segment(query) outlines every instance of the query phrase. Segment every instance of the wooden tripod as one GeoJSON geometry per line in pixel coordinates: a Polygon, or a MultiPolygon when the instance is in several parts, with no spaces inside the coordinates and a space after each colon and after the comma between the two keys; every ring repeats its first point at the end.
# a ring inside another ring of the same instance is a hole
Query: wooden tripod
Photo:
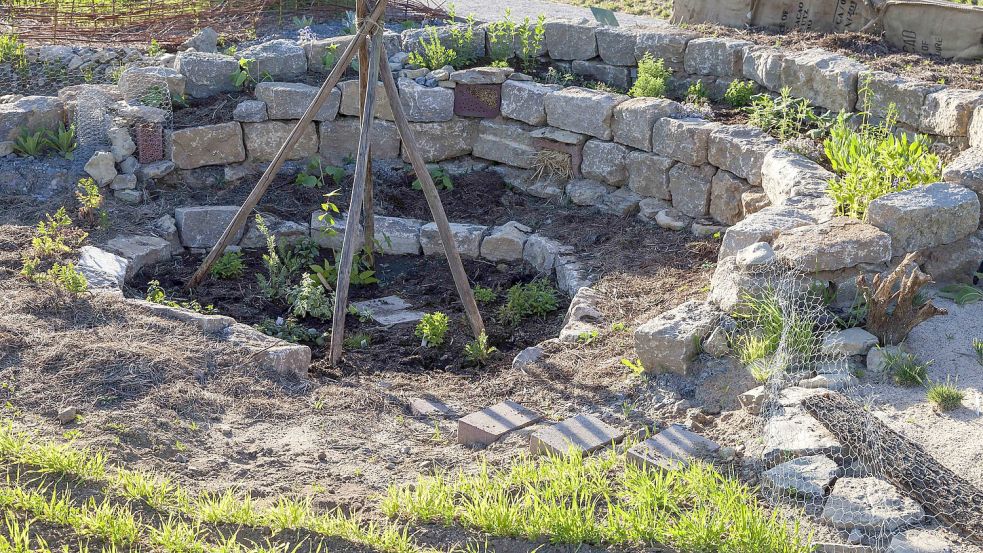
{"type": "MultiPolygon", "coordinates": [[[[356,51],[363,48],[370,34],[372,39],[368,47],[368,67],[359,72],[360,91],[364,91],[364,96],[352,196],[349,207],[336,285],[329,360],[334,365],[341,358],[352,263],[357,246],[355,242],[360,224],[364,198],[371,200],[370,133],[373,120],[377,81],[380,75],[404,149],[420,182],[437,228],[457,291],[461,298],[472,331],[476,337],[484,332],[484,325],[436,187],[426,165],[404,111],[382,42],[383,27],[380,23],[385,12],[387,0],[380,0],[365,20],[360,21],[358,32],[341,55],[311,104],[302,116],[223,234],[187,284],[188,288],[196,286],[206,277],[211,266],[230,244],[266,191],[308,125],[336,86],[356,51]]],[[[364,236],[367,242],[375,238],[371,214],[367,214],[368,229],[374,233],[364,236]]]]}

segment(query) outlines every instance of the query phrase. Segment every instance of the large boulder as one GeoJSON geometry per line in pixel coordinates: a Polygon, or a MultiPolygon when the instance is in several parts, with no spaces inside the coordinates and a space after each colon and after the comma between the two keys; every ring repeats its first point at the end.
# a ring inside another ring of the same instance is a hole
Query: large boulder
{"type": "Polygon", "coordinates": [[[530,228],[515,221],[511,221],[500,226],[492,228],[489,234],[482,240],[480,248],[480,256],[491,261],[517,261],[522,259],[525,244],[531,232],[530,228]]]}
{"type": "Polygon", "coordinates": [[[612,137],[611,124],[614,108],[629,98],[625,95],[598,91],[577,87],[569,87],[547,95],[545,99],[545,108],[549,125],[577,133],[586,134],[609,141],[612,137]]]}
{"type": "Polygon", "coordinates": [[[197,32],[194,36],[184,41],[178,48],[182,51],[192,49],[200,52],[213,53],[217,52],[219,34],[209,26],[197,32]]]}
{"type": "MultiPolygon", "coordinates": [[[[477,258],[480,254],[480,246],[483,238],[488,230],[485,226],[469,224],[451,223],[450,228],[454,242],[461,256],[467,258],[477,258]]],[[[436,223],[429,223],[421,227],[420,237],[422,250],[424,255],[444,255],[444,249],[436,223]]]]}
{"type": "Polygon", "coordinates": [[[294,41],[283,39],[277,39],[249,47],[239,52],[238,58],[253,60],[248,67],[250,75],[257,81],[268,80],[287,80],[302,75],[307,72],[307,56],[303,48],[294,41]]]}
{"type": "Polygon", "coordinates": [[[635,29],[619,27],[600,26],[595,28],[595,35],[599,56],[605,63],[620,66],[632,66],[636,64],[635,49],[637,34],[635,29]]]}
{"type": "Polygon", "coordinates": [[[27,96],[10,103],[0,103],[0,142],[16,140],[24,130],[32,132],[45,129],[57,129],[59,124],[64,123],[65,117],[64,103],[58,97],[40,96],[27,96]]]}
{"type": "Polygon", "coordinates": [[[412,79],[400,78],[398,84],[400,99],[408,120],[412,122],[435,122],[448,121],[454,117],[454,91],[443,87],[426,87],[419,84],[412,79]]]}
{"type": "Polygon", "coordinates": [[[341,55],[353,38],[353,35],[344,35],[342,36],[331,37],[303,42],[301,45],[304,50],[307,57],[307,66],[309,71],[319,73],[326,73],[331,71],[335,66],[341,55]],[[329,52],[334,55],[328,56],[329,52]]]}
{"type": "Polygon", "coordinates": [[[422,228],[426,223],[420,220],[393,217],[375,216],[374,233],[378,248],[382,253],[394,255],[419,255],[421,251],[420,233],[422,228]]]}
{"type": "Polygon", "coordinates": [[[664,117],[682,117],[687,109],[680,103],[664,98],[656,98],[644,97],[630,99],[623,102],[614,109],[612,124],[613,139],[617,142],[645,151],[652,151],[653,127],[658,120],[664,117]]]}
{"type": "MultiPolygon", "coordinates": [[[[266,103],[266,112],[269,119],[281,120],[300,119],[313,102],[320,88],[300,83],[270,82],[261,82],[255,86],[255,97],[266,103]]],[[[341,101],[341,92],[337,89],[333,89],[314,117],[315,121],[333,121],[338,114],[341,101]]]]}
{"type": "MultiPolygon", "coordinates": [[[[983,204],[983,146],[971,148],[964,151],[946,166],[943,173],[943,179],[947,182],[963,186],[975,192],[983,204]]],[[[979,117],[983,118],[982,110],[979,117]]]]}
{"type": "Polygon", "coordinates": [[[86,163],[83,170],[100,186],[106,186],[110,184],[117,175],[113,154],[109,152],[96,152],[86,163]]]}
{"type": "Polygon", "coordinates": [[[788,262],[792,267],[805,272],[835,271],[862,265],[886,264],[892,257],[891,237],[874,226],[846,217],[839,217],[830,221],[816,225],[802,226],[783,231],[773,243],[774,249],[779,258],[788,262]]]}
{"type": "Polygon", "coordinates": [[[976,230],[980,223],[980,200],[974,192],[961,186],[947,183],[936,183],[882,196],[871,202],[866,210],[869,223],[891,235],[895,255],[951,243],[964,238],[976,230]]]}
{"type": "Polygon", "coordinates": [[[711,164],[715,165],[749,181],[753,186],[760,186],[762,182],[761,170],[763,162],[767,153],[778,146],[778,142],[756,127],[732,125],[720,127],[711,132],[708,138],[708,160],[711,164]]]}
{"type": "MultiPolygon", "coordinates": [[[[456,117],[448,121],[425,123],[410,123],[418,147],[425,162],[431,163],[470,154],[476,137],[479,121],[475,119],[456,117]]],[[[409,160],[404,151],[404,159],[409,160]]]]}
{"type": "Polygon", "coordinates": [[[725,170],[720,170],[712,178],[710,188],[710,195],[709,214],[715,220],[726,225],[733,225],[740,221],[744,216],[742,197],[744,193],[753,189],[747,181],[725,170]]]}
{"type": "Polygon", "coordinates": [[[160,81],[165,83],[172,98],[184,96],[186,91],[186,77],[178,71],[168,67],[152,66],[148,67],[129,67],[120,74],[118,85],[121,91],[139,90],[160,81]]]}
{"type": "Polygon", "coordinates": [[[171,258],[172,245],[168,240],[155,236],[137,236],[122,236],[111,239],[104,245],[105,249],[124,258],[128,261],[126,276],[130,278],[144,267],[162,262],[171,258]]]}
{"type": "Polygon", "coordinates": [[[783,87],[782,69],[785,62],[785,53],[776,48],[761,46],[754,46],[747,48],[743,64],[743,76],[754,81],[768,90],[777,91],[783,87]]]}
{"type": "MultiPolygon", "coordinates": [[[[295,127],[297,121],[272,121],[256,122],[258,123],[242,123],[244,142],[248,159],[252,161],[272,161],[295,127]]],[[[313,122],[306,125],[299,140],[288,154],[287,159],[298,160],[304,159],[314,156],[319,150],[318,136],[313,122]]]]}
{"type": "Polygon", "coordinates": [[[699,352],[700,343],[716,326],[722,314],[713,304],[697,301],[689,301],[646,322],[637,329],[634,334],[636,355],[647,372],[671,372],[687,376],[691,371],[693,360],[699,352]]]}
{"type": "Polygon", "coordinates": [[[719,254],[719,260],[734,255],[739,251],[758,242],[772,243],[781,232],[806,225],[812,224],[816,221],[807,214],[799,210],[788,207],[771,206],[749,215],[736,224],[728,228],[724,234],[719,254]]]}
{"type": "Polygon", "coordinates": [[[559,85],[549,85],[537,83],[533,81],[525,81],[507,80],[502,86],[501,112],[504,117],[518,120],[528,124],[540,126],[545,124],[547,119],[545,107],[545,99],[547,95],[559,89],[559,85]]]}
{"type": "Polygon", "coordinates": [[[246,157],[242,128],[238,122],[231,122],[197,127],[178,130],[172,133],[172,148],[171,157],[178,169],[194,169],[199,167],[242,162],[246,157]]]}
{"type": "Polygon", "coordinates": [[[628,181],[627,158],[630,151],[628,147],[613,142],[591,139],[586,142],[583,148],[581,171],[585,178],[598,180],[614,186],[621,186],[628,181]]]}
{"type": "Polygon", "coordinates": [[[667,67],[674,70],[684,70],[684,58],[687,45],[690,41],[702,37],[699,33],[692,31],[679,29],[675,27],[666,26],[649,28],[638,31],[635,48],[635,56],[638,61],[647,54],[651,54],[654,59],[663,59],[667,67]]]}
{"type": "Polygon", "coordinates": [[[595,23],[591,23],[586,20],[554,20],[548,22],[544,25],[546,45],[550,58],[560,60],[586,60],[596,57],[598,53],[597,42],[595,36],[595,31],[599,26],[595,23]]]}
{"type": "Polygon", "coordinates": [[[231,92],[237,90],[232,77],[239,69],[239,62],[233,57],[220,54],[191,51],[186,51],[178,54],[175,62],[174,69],[181,73],[186,79],[185,89],[188,95],[194,98],[206,98],[222,92],[231,92]]]}
{"type": "Polygon", "coordinates": [[[824,455],[813,455],[794,459],[776,466],[766,471],[761,474],[761,483],[763,491],[780,496],[790,497],[794,499],[803,499],[810,503],[822,501],[826,490],[840,473],[840,469],[835,461],[824,455]]]}
{"type": "Polygon", "coordinates": [[[709,164],[693,166],[682,163],[678,163],[672,167],[669,173],[669,187],[673,207],[689,217],[699,218],[704,216],[708,213],[710,198],[710,191],[712,179],[717,172],[717,168],[709,164]]]}
{"type": "MultiPolygon", "coordinates": [[[[324,121],[319,124],[319,154],[327,162],[333,165],[342,165],[357,154],[360,126],[360,119],[348,117],[340,117],[332,121],[324,121]]],[[[373,159],[396,159],[400,157],[401,141],[394,123],[381,120],[375,120],[370,131],[370,146],[373,159]]]]}
{"type": "Polygon", "coordinates": [[[523,168],[528,168],[532,167],[535,156],[538,150],[530,133],[534,128],[519,122],[515,122],[502,119],[483,119],[478,126],[477,137],[473,146],[472,155],[476,157],[490,160],[512,166],[523,168]]]}

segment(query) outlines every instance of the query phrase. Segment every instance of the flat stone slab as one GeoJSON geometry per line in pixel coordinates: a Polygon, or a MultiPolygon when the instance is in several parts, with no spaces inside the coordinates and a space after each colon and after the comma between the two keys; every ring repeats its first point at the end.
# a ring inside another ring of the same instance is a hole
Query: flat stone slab
{"type": "Polygon", "coordinates": [[[423,312],[410,310],[410,305],[399,297],[393,296],[389,296],[381,298],[352,303],[359,314],[367,315],[376,322],[385,326],[414,322],[421,320],[425,316],[423,312]]]}
{"type": "Polygon", "coordinates": [[[831,484],[838,474],[839,468],[836,462],[824,455],[816,455],[797,458],[781,464],[761,473],[761,484],[763,489],[777,495],[788,496],[794,498],[804,498],[811,501],[821,501],[825,493],[826,488],[831,484]]]}
{"type": "Polygon", "coordinates": [[[411,398],[409,404],[412,415],[416,417],[437,418],[447,418],[457,416],[456,411],[440,401],[430,398],[411,398]]]}
{"type": "Polygon", "coordinates": [[[832,434],[800,406],[784,406],[768,418],[764,428],[764,447],[763,458],[769,467],[790,459],[821,454],[836,456],[841,452],[841,445],[832,434]]]}
{"type": "Polygon", "coordinates": [[[534,424],[542,420],[543,416],[530,410],[511,400],[507,400],[463,417],[458,422],[458,443],[466,445],[489,445],[508,433],[534,424]]]}
{"type": "Polygon", "coordinates": [[[681,425],[674,424],[652,437],[632,447],[628,452],[628,460],[643,468],[659,468],[667,470],[675,470],[683,468],[693,461],[707,458],[712,456],[719,450],[720,446],[714,442],[687,429],[681,425]]]}
{"type": "Polygon", "coordinates": [[[951,545],[943,538],[936,533],[925,529],[913,529],[894,536],[888,546],[887,553],[952,553],[951,545]]]}
{"type": "Polygon", "coordinates": [[[567,419],[557,424],[533,433],[530,438],[530,450],[533,455],[543,454],[562,455],[572,450],[582,453],[588,453],[598,450],[606,445],[618,442],[624,437],[624,432],[611,426],[594,416],[581,414],[567,419]]]}
{"type": "Polygon", "coordinates": [[[925,514],[921,506],[915,501],[900,494],[894,486],[880,478],[869,477],[865,478],[842,478],[838,480],[826,502],[821,519],[842,531],[857,529],[869,534],[889,533],[901,528],[915,524],[922,520],[925,514]]]}

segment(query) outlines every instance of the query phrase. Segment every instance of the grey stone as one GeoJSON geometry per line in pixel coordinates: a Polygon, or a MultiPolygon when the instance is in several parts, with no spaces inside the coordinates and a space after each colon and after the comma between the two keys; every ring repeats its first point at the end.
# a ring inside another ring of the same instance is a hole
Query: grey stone
{"type": "Polygon", "coordinates": [[[613,137],[614,141],[645,151],[652,151],[653,127],[658,120],[665,117],[682,117],[686,112],[686,108],[680,103],[664,98],[658,98],[642,97],[629,99],[616,106],[613,113],[612,126],[613,137]]]}
{"type": "Polygon", "coordinates": [[[825,337],[821,346],[824,352],[834,355],[850,356],[857,355],[865,355],[874,347],[878,345],[878,341],[877,337],[861,328],[856,327],[851,329],[842,330],[825,337]]]}
{"type": "Polygon", "coordinates": [[[586,142],[583,148],[583,158],[581,166],[581,171],[585,178],[597,180],[615,186],[620,186],[628,182],[627,158],[630,151],[628,147],[613,142],[591,139],[586,142]]]}
{"type": "Polygon", "coordinates": [[[710,192],[709,214],[715,220],[726,225],[732,225],[740,221],[744,215],[742,201],[742,195],[752,189],[748,182],[725,170],[718,170],[711,179],[710,192]]]}
{"type": "Polygon", "coordinates": [[[558,60],[586,60],[598,56],[597,42],[595,36],[596,23],[590,23],[585,20],[576,21],[570,20],[554,20],[545,22],[545,41],[550,58],[558,60]]]}
{"type": "Polygon", "coordinates": [[[800,406],[786,406],[771,414],[764,427],[764,445],[763,458],[767,466],[772,466],[790,459],[821,454],[835,456],[840,453],[841,445],[826,429],[800,406]]]}
{"type": "Polygon", "coordinates": [[[711,182],[717,171],[717,167],[707,164],[696,166],[680,163],[673,166],[669,173],[669,186],[673,207],[689,217],[701,217],[707,215],[709,207],[711,182]]]}
{"type": "Polygon", "coordinates": [[[117,175],[113,153],[107,152],[95,152],[92,156],[86,163],[84,167],[85,172],[100,186],[106,186],[110,184],[117,175]]]}
{"type": "Polygon", "coordinates": [[[122,287],[126,279],[128,262],[125,258],[99,248],[87,245],[79,248],[79,258],[76,268],[86,279],[90,290],[99,289],[117,290],[122,287]]]}
{"type": "Polygon", "coordinates": [[[159,179],[169,174],[175,170],[176,164],[168,159],[141,166],[137,170],[137,177],[143,179],[159,179]]]}
{"type": "Polygon", "coordinates": [[[514,71],[511,67],[476,67],[455,71],[449,74],[449,79],[460,84],[503,84],[514,71]]]}
{"type": "Polygon", "coordinates": [[[798,382],[799,386],[805,388],[827,389],[834,390],[841,390],[853,388],[860,383],[852,374],[838,373],[836,374],[819,374],[814,377],[803,379],[798,382]]]}
{"type": "Polygon", "coordinates": [[[886,553],[952,553],[953,550],[948,541],[936,533],[926,529],[915,528],[896,535],[892,538],[886,553]]]}
{"type": "Polygon", "coordinates": [[[233,112],[233,120],[241,122],[261,122],[269,119],[266,102],[257,100],[248,100],[239,102],[233,112]]]}
{"type": "MultiPolygon", "coordinates": [[[[346,161],[355,157],[357,153],[360,122],[358,118],[340,117],[332,121],[324,121],[319,124],[319,153],[322,159],[333,165],[343,165],[346,161]]],[[[401,141],[394,123],[382,120],[375,120],[370,131],[370,146],[373,159],[396,159],[400,157],[401,141]]]]}
{"type": "Polygon", "coordinates": [[[639,206],[640,202],[643,198],[634,192],[627,188],[619,188],[602,197],[598,208],[603,212],[612,214],[621,217],[629,217],[633,216],[639,212],[639,206]]]}
{"type": "Polygon", "coordinates": [[[118,163],[131,156],[136,150],[136,145],[130,135],[128,128],[124,127],[112,127],[106,132],[111,144],[111,150],[114,161],[118,163]]]}
{"type": "Polygon", "coordinates": [[[664,429],[654,436],[630,448],[627,454],[627,460],[641,468],[653,468],[665,470],[680,470],[695,461],[711,459],[720,449],[719,445],[706,438],[695,433],[678,424],[674,424],[664,429]]]}
{"type": "Polygon", "coordinates": [[[15,142],[5,140],[0,142],[0,158],[8,156],[13,154],[15,142]]]}
{"type": "Polygon", "coordinates": [[[857,103],[859,74],[867,70],[865,65],[844,56],[819,49],[810,49],[786,56],[783,68],[783,85],[790,87],[793,96],[805,98],[814,104],[836,112],[841,110],[853,112],[857,103]]]}
{"type": "Polygon", "coordinates": [[[118,174],[110,183],[110,189],[115,191],[124,190],[134,190],[137,186],[137,179],[136,175],[130,174],[118,174]]]}
{"type": "Polygon", "coordinates": [[[631,70],[627,67],[615,66],[596,60],[574,60],[571,65],[571,69],[573,73],[586,79],[605,83],[621,89],[627,89],[631,81],[631,70]]]}
{"type": "Polygon", "coordinates": [[[595,30],[595,35],[599,56],[607,64],[623,66],[631,66],[636,65],[635,48],[637,35],[635,29],[620,27],[597,26],[595,30]]]}
{"type": "Polygon", "coordinates": [[[756,415],[760,414],[763,406],[768,396],[767,392],[764,386],[758,386],[739,395],[738,400],[739,404],[751,414],[756,415]]]}
{"type": "Polygon", "coordinates": [[[711,123],[702,119],[692,118],[676,119],[664,117],[657,120],[653,128],[652,147],[653,152],[690,165],[701,165],[707,163],[708,157],[708,140],[711,133],[721,126],[717,123],[711,123]]]}
{"type": "MultiPolygon", "coordinates": [[[[471,153],[477,132],[479,121],[474,119],[456,117],[446,122],[422,123],[410,123],[418,146],[425,162],[431,163],[466,155],[471,153]]],[[[403,159],[408,159],[404,152],[403,159]]]]}
{"type": "Polygon", "coordinates": [[[961,153],[944,168],[943,175],[944,181],[965,187],[975,192],[983,204],[983,146],[976,148],[969,148],[961,153]]]}
{"type": "Polygon", "coordinates": [[[118,86],[121,91],[140,90],[138,86],[144,87],[149,83],[160,80],[164,81],[172,98],[185,96],[186,90],[186,77],[177,70],[167,67],[150,66],[146,67],[138,67],[132,66],[123,71],[120,75],[118,86]]]}
{"type": "MultiPolygon", "coordinates": [[[[283,121],[271,120],[257,123],[242,123],[243,138],[247,157],[250,161],[271,161],[279,151],[296,125],[296,121],[283,121]]],[[[315,124],[310,122],[304,129],[298,142],[288,154],[287,159],[300,160],[309,158],[317,154],[319,145],[315,124]]]]}
{"type": "Polygon", "coordinates": [[[766,471],[761,474],[761,484],[764,491],[777,495],[804,499],[810,502],[821,502],[826,490],[833,482],[839,473],[839,468],[835,461],[824,455],[815,455],[797,458],[778,465],[766,471]]]}
{"type": "Polygon", "coordinates": [[[246,156],[242,128],[238,122],[231,122],[197,127],[178,130],[172,133],[172,148],[171,157],[175,165],[181,169],[193,169],[204,166],[243,162],[246,156]]]}
{"type": "Polygon", "coordinates": [[[892,345],[880,347],[876,345],[869,349],[866,358],[866,367],[869,372],[882,375],[888,375],[890,371],[889,362],[889,357],[896,357],[908,354],[901,346],[892,346],[892,345]]]}
{"type": "Polygon", "coordinates": [[[750,79],[767,89],[778,92],[783,86],[782,70],[785,60],[785,54],[776,48],[761,46],[747,48],[743,64],[743,74],[745,78],[750,79]]]}
{"type": "Polygon", "coordinates": [[[936,183],[882,196],[868,205],[867,216],[870,224],[891,235],[895,255],[954,242],[967,236],[976,230],[980,222],[980,201],[976,194],[961,186],[945,183],[936,183]]]}
{"type": "MultiPolygon", "coordinates": [[[[362,113],[362,108],[360,102],[360,93],[359,82],[356,80],[349,80],[340,82],[338,87],[341,92],[341,101],[339,109],[339,113],[342,115],[361,117],[362,113]]],[[[377,81],[376,86],[376,98],[373,110],[374,116],[376,120],[382,119],[388,121],[394,121],[394,116],[382,83],[377,81]]],[[[404,91],[400,90],[401,96],[404,91]]],[[[403,106],[406,107],[405,101],[403,106]]]]}
{"type": "Polygon", "coordinates": [[[714,357],[721,357],[730,352],[726,331],[721,327],[717,327],[703,342],[702,348],[704,352],[714,357]]]}
{"type": "Polygon", "coordinates": [[[558,241],[538,234],[533,234],[527,238],[523,251],[523,260],[530,265],[540,273],[550,273],[554,269],[557,259],[562,255],[572,253],[572,248],[564,245],[558,241]]]}
{"type": "Polygon", "coordinates": [[[65,425],[74,422],[79,414],[79,410],[73,406],[58,409],[57,418],[60,424],[65,425]]]}
{"type": "Polygon", "coordinates": [[[752,190],[744,192],[741,197],[742,208],[745,216],[758,212],[767,207],[771,206],[770,201],[765,193],[759,189],[752,189],[752,190]]]}
{"type": "Polygon", "coordinates": [[[691,371],[692,361],[699,352],[699,344],[715,327],[721,315],[720,311],[711,304],[698,301],[689,301],[650,320],[639,327],[635,332],[635,350],[641,363],[647,372],[672,372],[687,376],[691,371]]]}
{"type": "Polygon", "coordinates": [[[614,108],[629,98],[624,95],[597,91],[576,87],[570,87],[548,94],[545,99],[545,108],[549,125],[570,131],[608,140],[612,138],[611,122],[614,108]]]}
{"type": "Polygon", "coordinates": [[[186,51],[178,54],[174,68],[184,76],[186,80],[185,88],[188,95],[194,98],[206,98],[219,93],[236,91],[236,87],[233,81],[233,74],[239,70],[239,64],[236,59],[222,54],[186,51]]]}
{"type": "Polygon", "coordinates": [[[787,261],[792,267],[806,272],[836,271],[864,264],[874,265],[889,262],[892,257],[891,237],[877,228],[848,217],[838,217],[833,220],[815,225],[805,226],[784,230],[773,243],[774,250],[780,259],[787,261]]]}
{"type": "Polygon", "coordinates": [[[221,336],[229,342],[250,352],[249,360],[262,370],[272,372],[280,375],[303,380],[307,378],[311,360],[311,351],[309,347],[292,343],[269,336],[245,324],[235,323],[221,332],[221,336]]]}
{"type": "Polygon", "coordinates": [[[238,55],[241,59],[250,59],[254,60],[249,67],[250,75],[258,81],[269,80],[286,80],[302,75],[307,72],[307,56],[303,48],[293,41],[284,39],[277,39],[243,49],[238,55]]]}
{"type": "Polygon", "coordinates": [[[979,271],[980,262],[983,258],[983,231],[979,231],[963,239],[941,246],[936,246],[925,253],[921,262],[922,270],[933,278],[937,282],[955,282],[972,283],[975,273],[979,271]]]}
{"type": "MultiPolygon", "coordinates": [[[[456,246],[461,256],[468,258],[479,258],[481,241],[489,227],[479,225],[451,223],[450,228],[456,246]]],[[[423,255],[443,255],[444,249],[438,232],[436,223],[428,223],[422,227],[420,236],[423,255]]]]}
{"type": "Polygon", "coordinates": [[[671,199],[669,188],[669,174],[676,162],[668,157],[639,151],[629,151],[627,158],[628,188],[641,196],[667,200],[671,199]]]}
{"type": "Polygon", "coordinates": [[[439,418],[448,418],[457,416],[455,411],[442,402],[435,399],[427,398],[410,398],[409,405],[411,413],[414,417],[439,418]]]}
{"type": "Polygon", "coordinates": [[[496,441],[507,433],[527,427],[540,421],[543,417],[513,401],[507,400],[461,418],[458,422],[458,443],[465,445],[488,445],[496,441]]]}
{"type": "Polygon", "coordinates": [[[419,85],[413,80],[400,78],[398,82],[400,98],[409,121],[420,122],[431,122],[450,121],[454,116],[454,91],[449,89],[438,87],[427,87],[419,85]]]}
{"type": "Polygon", "coordinates": [[[590,179],[576,179],[570,181],[566,187],[566,193],[574,204],[585,206],[596,206],[600,204],[604,196],[613,191],[613,188],[598,181],[590,179]]]}
{"type": "Polygon", "coordinates": [[[778,146],[778,142],[757,128],[746,126],[738,126],[722,126],[714,130],[708,137],[708,161],[712,164],[749,181],[751,185],[758,186],[762,185],[762,165],[768,152],[778,146]]]}
{"type": "Polygon", "coordinates": [[[896,109],[896,116],[898,121],[912,128],[917,128],[921,122],[922,110],[926,96],[942,89],[942,85],[921,81],[914,80],[891,73],[880,71],[862,72],[859,77],[859,83],[866,86],[870,92],[868,100],[871,113],[877,117],[884,118],[888,115],[889,106],[894,105],[896,109]]]}
{"type": "Polygon", "coordinates": [[[670,230],[679,231],[684,229],[692,223],[692,218],[687,216],[675,209],[663,209],[656,214],[655,221],[660,227],[670,230]]]}
{"type": "Polygon", "coordinates": [[[983,149],[983,106],[980,106],[975,109],[969,125],[968,135],[970,146],[977,149],[983,149]]]}
{"type": "Polygon", "coordinates": [[[217,32],[210,27],[207,27],[197,32],[194,36],[186,40],[180,45],[179,50],[184,50],[193,49],[200,52],[212,53],[217,52],[217,47],[219,36],[217,32]]]}
{"type": "Polygon", "coordinates": [[[107,250],[128,260],[126,278],[131,278],[141,269],[170,259],[173,245],[166,239],[154,236],[135,236],[116,237],[110,240],[103,246],[107,250]]]}
{"type": "Polygon", "coordinates": [[[758,267],[770,264],[777,258],[771,245],[765,242],[757,242],[737,252],[735,257],[735,261],[738,267],[745,269],[753,267],[758,267]]]}
{"type": "Polygon", "coordinates": [[[968,136],[971,117],[977,108],[983,106],[983,92],[974,90],[944,88],[938,91],[926,95],[919,126],[920,131],[931,134],[960,137],[968,136]]]}
{"type": "Polygon", "coordinates": [[[307,58],[307,63],[308,71],[319,73],[326,73],[331,71],[338,62],[341,55],[353,38],[353,35],[344,35],[301,42],[301,45],[307,58]],[[326,66],[325,61],[331,62],[326,66]],[[326,58],[329,53],[334,54],[326,58]]]}
{"type": "Polygon", "coordinates": [[[700,38],[698,33],[667,26],[663,28],[656,28],[640,30],[637,35],[635,51],[636,60],[641,60],[646,53],[650,53],[655,60],[664,59],[667,67],[676,70],[682,70],[684,66],[684,58],[686,47],[690,40],[700,38]]]}
{"type": "Polygon", "coordinates": [[[378,250],[384,254],[397,255],[421,255],[420,231],[425,222],[420,220],[394,217],[375,216],[375,238],[378,250]]]}
{"type": "Polygon", "coordinates": [[[639,202],[639,218],[646,222],[655,223],[659,212],[671,209],[671,202],[659,198],[643,197],[639,202]]]}
{"type": "Polygon", "coordinates": [[[523,123],[510,121],[503,119],[482,119],[478,127],[477,137],[474,143],[472,151],[473,156],[527,169],[532,167],[538,150],[530,133],[534,128],[523,123]]]}
{"type": "Polygon", "coordinates": [[[480,256],[491,261],[516,261],[522,259],[525,243],[532,229],[515,221],[510,221],[500,226],[492,228],[490,234],[482,240],[480,248],[480,256]]]}
{"type": "MultiPolygon", "coordinates": [[[[277,245],[284,245],[291,244],[310,236],[310,229],[308,225],[280,219],[269,214],[262,214],[269,231],[274,238],[277,245]]],[[[255,218],[250,218],[243,236],[239,243],[239,247],[245,249],[267,248],[266,238],[256,225],[255,218]]]]}
{"type": "Polygon", "coordinates": [[[36,131],[45,129],[54,130],[65,121],[65,110],[63,102],[58,97],[38,96],[26,96],[11,103],[0,103],[0,141],[15,141],[24,130],[36,131]]]}
{"type": "Polygon", "coordinates": [[[736,224],[728,228],[724,235],[719,254],[720,259],[734,255],[740,250],[757,242],[763,242],[772,243],[779,233],[794,228],[814,223],[813,219],[803,212],[787,207],[776,207],[772,206],[749,215],[736,224]]]}
{"type": "MultiPolygon", "coordinates": [[[[265,81],[255,85],[255,97],[266,104],[265,112],[266,118],[258,114],[250,118],[257,120],[252,122],[264,122],[267,118],[277,120],[291,120],[300,119],[313,102],[320,88],[300,83],[278,82],[265,81]]],[[[324,103],[315,115],[314,120],[319,121],[333,121],[338,114],[341,101],[341,92],[337,89],[332,89],[324,103]]],[[[258,106],[249,106],[255,112],[259,112],[258,106]]]]}
{"type": "Polygon", "coordinates": [[[425,313],[418,311],[411,310],[409,304],[404,300],[395,296],[386,297],[351,303],[355,310],[362,316],[367,316],[377,323],[386,326],[416,322],[422,319],[425,313]]]}
{"type": "Polygon", "coordinates": [[[833,179],[835,175],[807,158],[780,148],[771,148],[763,158],[761,165],[761,185],[769,200],[772,205],[783,205],[789,198],[802,195],[821,196],[825,194],[829,181],[833,179]]]}
{"type": "Polygon", "coordinates": [[[557,288],[568,295],[573,295],[582,288],[590,286],[592,279],[588,274],[586,268],[573,258],[568,256],[562,256],[557,259],[555,265],[557,288]]]}
{"type": "Polygon", "coordinates": [[[589,136],[553,127],[546,126],[531,132],[532,138],[538,138],[569,145],[583,145],[589,138],[589,136]]]}
{"type": "Polygon", "coordinates": [[[524,348],[513,360],[512,365],[513,370],[517,370],[522,371],[526,368],[534,365],[542,358],[544,351],[541,347],[535,346],[524,348]]]}
{"type": "Polygon", "coordinates": [[[609,445],[615,444],[624,438],[625,433],[607,424],[595,416],[581,414],[564,420],[559,423],[533,433],[530,437],[530,450],[533,455],[545,454],[556,455],[564,455],[571,451],[579,453],[590,453],[609,445]]]}
{"type": "Polygon", "coordinates": [[[836,528],[849,531],[855,529],[870,533],[892,532],[898,529],[921,522],[925,514],[921,506],[913,500],[901,495],[892,485],[883,480],[871,477],[863,478],[845,477],[837,481],[828,497],[822,513],[821,519],[836,528]]]}
{"type": "MultiPolygon", "coordinates": [[[[323,211],[317,211],[311,214],[310,226],[310,236],[321,248],[328,248],[336,252],[341,251],[347,223],[347,214],[327,216],[323,211]]],[[[364,230],[361,225],[356,225],[354,243],[356,248],[361,248],[364,244],[364,230]]]]}
{"type": "Polygon", "coordinates": [[[684,56],[684,66],[686,73],[698,75],[711,75],[721,77],[733,77],[742,76],[745,50],[753,44],[747,41],[727,38],[697,38],[688,42],[684,56]]]}
{"type": "Polygon", "coordinates": [[[503,116],[530,124],[540,126],[545,124],[547,119],[545,108],[545,99],[548,94],[559,89],[559,85],[546,85],[530,81],[521,81],[507,80],[502,86],[501,112],[503,116]]]}
{"type": "MultiPolygon", "coordinates": [[[[210,248],[214,246],[238,211],[239,206],[197,206],[195,207],[184,207],[175,209],[175,224],[180,235],[182,246],[190,248],[210,248]]],[[[242,237],[244,230],[240,229],[236,234],[232,243],[236,243],[242,237]]]]}

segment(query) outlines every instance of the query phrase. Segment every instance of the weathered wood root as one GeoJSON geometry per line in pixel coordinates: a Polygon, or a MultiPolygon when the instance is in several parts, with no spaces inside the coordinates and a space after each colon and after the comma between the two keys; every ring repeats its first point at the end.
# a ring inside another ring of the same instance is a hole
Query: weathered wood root
{"type": "Polygon", "coordinates": [[[941,520],[965,532],[972,541],[983,545],[983,491],[939,462],[920,446],[891,429],[867,411],[863,405],[835,392],[809,397],[803,401],[804,408],[833,434],[850,455],[865,460],[873,461],[882,471],[882,476],[941,520]]]}
{"type": "Polygon", "coordinates": [[[918,256],[911,252],[886,278],[879,274],[873,277],[872,283],[868,283],[865,275],[857,276],[857,286],[865,298],[868,310],[866,329],[877,337],[882,345],[893,345],[900,344],[914,327],[933,316],[947,314],[946,310],[937,307],[929,301],[919,306],[914,305],[919,290],[932,281],[931,277],[920,270],[916,262],[918,256]],[[900,287],[895,285],[901,280],[900,287]]]}

